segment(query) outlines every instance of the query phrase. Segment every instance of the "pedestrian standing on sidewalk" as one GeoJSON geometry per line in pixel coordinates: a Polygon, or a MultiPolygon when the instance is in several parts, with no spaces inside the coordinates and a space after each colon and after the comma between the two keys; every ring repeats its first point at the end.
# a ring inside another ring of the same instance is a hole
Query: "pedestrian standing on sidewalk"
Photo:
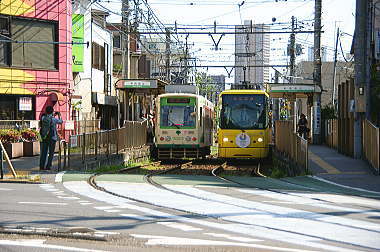
{"type": "Polygon", "coordinates": [[[63,122],[61,118],[60,112],[54,112],[53,106],[47,106],[46,109],[46,113],[42,116],[41,121],[40,136],[41,134],[41,142],[40,165],[40,170],[50,170],[52,165],[52,160],[53,160],[56,143],[58,141],[57,124],[62,124],[63,122]],[[48,156],[47,165],[46,163],[47,155],[48,156]],[[58,118],[54,117],[58,115],[58,118]]]}
{"type": "Polygon", "coordinates": [[[308,139],[308,132],[310,131],[308,127],[308,122],[305,115],[303,114],[302,113],[298,122],[298,128],[297,132],[299,133],[300,137],[305,138],[303,139],[308,139]]]}

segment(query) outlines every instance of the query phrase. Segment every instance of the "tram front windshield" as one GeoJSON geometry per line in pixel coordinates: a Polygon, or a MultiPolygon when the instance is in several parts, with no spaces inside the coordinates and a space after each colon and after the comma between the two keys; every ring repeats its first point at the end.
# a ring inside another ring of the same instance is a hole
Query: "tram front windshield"
{"type": "Polygon", "coordinates": [[[160,126],[163,127],[175,128],[186,127],[195,127],[195,119],[196,119],[194,106],[188,105],[190,106],[168,105],[163,105],[165,106],[161,106],[161,115],[160,126]]]}
{"type": "Polygon", "coordinates": [[[266,102],[267,99],[265,95],[257,94],[227,94],[222,96],[222,107],[220,115],[220,129],[264,129],[267,127],[266,102]]]}

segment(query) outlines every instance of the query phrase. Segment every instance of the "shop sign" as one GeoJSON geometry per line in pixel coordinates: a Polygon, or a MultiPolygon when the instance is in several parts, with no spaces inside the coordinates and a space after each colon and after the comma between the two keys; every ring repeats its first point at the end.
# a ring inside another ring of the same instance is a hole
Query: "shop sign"
{"type": "Polygon", "coordinates": [[[272,85],[271,88],[271,92],[291,92],[289,93],[296,92],[314,92],[315,90],[314,85],[277,85],[272,85]]]}
{"type": "Polygon", "coordinates": [[[78,139],[76,135],[72,136],[70,138],[70,148],[74,148],[78,146],[78,139]]]}
{"type": "Polygon", "coordinates": [[[22,111],[32,111],[32,97],[20,97],[19,100],[19,110],[22,111]]]}
{"type": "MultiPolygon", "coordinates": [[[[84,43],[84,15],[80,14],[73,14],[72,17],[72,41],[78,43],[84,43]]],[[[83,62],[84,56],[84,44],[73,44],[72,47],[72,61],[73,59],[72,70],[74,72],[84,72],[83,62]]]]}
{"type": "Polygon", "coordinates": [[[74,121],[70,120],[66,120],[68,121],[65,121],[65,130],[74,130],[74,121]]]}

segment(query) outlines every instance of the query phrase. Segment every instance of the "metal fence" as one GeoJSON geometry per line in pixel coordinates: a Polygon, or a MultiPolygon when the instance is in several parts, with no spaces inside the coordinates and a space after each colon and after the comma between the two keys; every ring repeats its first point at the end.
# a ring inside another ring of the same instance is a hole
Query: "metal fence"
{"type": "Polygon", "coordinates": [[[338,149],[338,140],[339,142],[338,133],[338,120],[336,119],[330,119],[325,122],[326,124],[325,131],[326,129],[325,136],[325,141],[327,145],[331,148],[338,149]]]}
{"type": "Polygon", "coordinates": [[[103,131],[99,131],[91,133],[86,133],[70,136],[67,148],[67,168],[70,169],[81,170],[96,166],[100,166],[103,164],[110,164],[113,160],[121,158],[120,154],[127,149],[135,148],[139,148],[147,144],[147,123],[146,122],[127,122],[123,128],[103,131]]]}
{"type": "Polygon", "coordinates": [[[379,128],[374,126],[370,121],[366,120],[365,120],[363,124],[363,150],[364,158],[369,162],[380,176],[380,130],[379,128]]]}
{"type": "Polygon", "coordinates": [[[92,120],[78,120],[74,121],[74,134],[92,133],[100,130],[100,119],[94,119],[92,120]]]}
{"type": "Polygon", "coordinates": [[[293,123],[292,121],[283,121],[277,120],[275,126],[275,146],[277,151],[281,153],[285,156],[293,161],[298,167],[302,168],[304,172],[308,172],[308,141],[302,138],[295,133],[293,123]]]}

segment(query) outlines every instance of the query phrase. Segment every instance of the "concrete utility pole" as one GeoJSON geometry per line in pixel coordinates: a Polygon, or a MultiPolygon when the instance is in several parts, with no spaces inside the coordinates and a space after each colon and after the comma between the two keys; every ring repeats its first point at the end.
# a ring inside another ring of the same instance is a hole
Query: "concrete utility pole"
{"type": "MultiPolygon", "coordinates": [[[[122,22],[123,28],[122,26],[123,31],[122,38],[123,38],[122,43],[122,75],[124,79],[125,79],[129,78],[130,74],[129,75],[130,70],[129,63],[129,13],[129,4],[128,0],[122,0],[122,22]]],[[[124,114],[123,119],[128,121],[129,119],[129,93],[127,89],[126,89],[124,93],[124,114]]]]}
{"type": "Polygon", "coordinates": [[[166,68],[166,80],[169,84],[170,82],[170,41],[170,30],[167,28],[165,28],[166,32],[166,52],[165,50],[166,58],[165,66],[166,68]]]}
{"type": "MultiPolygon", "coordinates": [[[[295,50],[295,18],[293,15],[291,19],[292,25],[292,32],[290,36],[289,55],[290,53],[290,84],[294,84],[295,70],[295,57],[296,59],[295,50]]],[[[293,127],[295,132],[297,129],[297,101],[294,95],[290,100],[291,104],[290,109],[290,114],[293,121],[293,127]]]]}
{"type": "Polygon", "coordinates": [[[294,34],[295,28],[295,18],[296,17],[292,16],[292,32],[290,36],[290,51],[289,49],[290,57],[290,69],[291,83],[294,83],[295,67],[295,32],[294,34]]]}
{"type": "Polygon", "coordinates": [[[333,85],[332,100],[332,104],[334,108],[335,108],[336,84],[336,74],[337,56],[337,52],[338,42],[340,34],[340,30],[338,26],[337,33],[335,47],[334,58],[333,75],[333,85]]]}
{"type": "MultiPolygon", "coordinates": [[[[355,87],[356,91],[360,88],[366,89],[365,95],[369,96],[369,90],[366,84],[369,83],[369,79],[367,79],[367,71],[369,71],[368,67],[367,56],[367,44],[369,41],[367,30],[368,14],[368,0],[356,0],[356,12],[355,33],[354,46],[355,68],[355,87]]],[[[359,104],[355,104],[354,139],[354,158],[361,158],[362,154],[362,134],[361,127],[364,114],[358,111],[358,106],[359,104]]],[[[355,102],[357,103],[359,101],[358,92],[355,92],[355,102]]],[[[366,107],[368,111],[368,106],[366,106],[366,107]]]]}
{"type": "MultiPolygon", "coordinates": [[[[314,74],[313,81],[314,85],[320,87],[322,91],[321,78],[321,54],[320,50],[321,42],[321,18],[322,0],[315,0],[315,10],[314,33],[314,74]]],[[[313,144],[321,144],[321,93],[315,93],[313,97],[313,144]]]]}

